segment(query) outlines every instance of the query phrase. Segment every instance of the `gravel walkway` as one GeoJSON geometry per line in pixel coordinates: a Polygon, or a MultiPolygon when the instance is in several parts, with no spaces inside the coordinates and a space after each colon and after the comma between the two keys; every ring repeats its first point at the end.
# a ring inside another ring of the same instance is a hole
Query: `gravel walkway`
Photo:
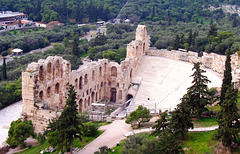
{"type": "Polygon", "coordinates": [[[116,146],[117,142],[119,142],[124,139],[126,139],[126,137],[124,134],[132,130],[131,126],[130,125],[125,123],[125,120],[115,120],[109,125],[104,126],[100,127],[100,130],[105,130],[105,132],[93,141],[87,145],[80,151],[79,150],[79,154],[93,154],[94,152],[99,150],[99,147],[106,146],[107,146],[110,148],[112,148],[116,146]]]}

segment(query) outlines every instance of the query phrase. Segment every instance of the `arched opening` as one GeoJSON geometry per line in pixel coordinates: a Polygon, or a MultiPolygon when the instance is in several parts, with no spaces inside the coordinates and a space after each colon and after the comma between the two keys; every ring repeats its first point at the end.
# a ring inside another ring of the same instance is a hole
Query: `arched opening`
{"type": "Polygon", "coordinates": [[[65,86],[65,87],[68,92],[69,88],[69,81],[65,86]]]}
{"type": "Polygon", "coordinates": [[[39,100],[42,101],[43,99],[43,91],[40,91],[39,96],[39,100]]]}
{"type": "Polygon", "coordinates": [[[75,86],[74,84],[75,89],[77,89],[78,83],[78,79],[76,77],[75,82],[75,86]]]}
{"type": "Polygon", "coordinates": [[[87,99],[85,99],[84,103],[84,107],[86,110],[87,103],[87,99]]]}
{"type": "Polygon", "coordinates": [[[116,77],[117,77],[117,69],[114,65],[112,68],[111,66],[111,76],[116,77]]]}
{"type": "Polygon", "coordinates": [[[99,91],[99,100],[101,100],[101,88],[99,91]]]}
{"type": "Polygon", "coordinates": [[[90,106],[90,96],[88,99],[88,106],[90,106]]]}
{"type": "Polygon", "coordinates": [[[55,74],[57,78],[60,74],[60,63],[58,59],[56,62],[55,69],[56,67],[55,72],[55,74]]]}
{"type": "Polygon", "coordinates": [[[82,89],[82,75],[79,80],[79,89],[82,89]]]}
{"type": "Polygon", "coordinates": [[[57,82],[55,86],[55,93],[58,94],[59,94],[59,83],[57,82]]]}
{"type": "Polygon", "coordinates": [[[94,95],[95,97],[94,92],[92,92],[91,96],[92,100],[92,104],[94,101],[94,95]]]}
{"type": "Polygon", "coordinates": [[[95,71],[93,69],[92,74],[92,80],[95,80],[95,71]]]}
{"type": "Polygon", "coordinates": [[[88,79],[87,74],[85,74],[84,79],[84,84],[86,85],[88,83],[88,79]]]}
{"type": "Polygon", "coordinates": [[[97,91],[96,94],[95,100],[97,103],[97,91]]]}
{"type": "Polygon", "coordinates": [[[102,67],[100,67],[99,70],[99,75],[101,78],[102,74],[102,67]]]}
{"type": "Polygon", "coordinates": [[[47,66],[47,79],[50,80],[51,80],[51,63],[48,63],[47,66]]]}
{"type": "Polygon", "coordinates": [[[119,98],[121,101],[122,97],[122,90],[119,90],[118,96],[118,100],[119,98]]]}
{"type": "Polygon", "coordinates": [[[39,73],[39,81],[42,82],[43,80],[44,75],[43,74],[43,66],[40,66],[39,73]]]}
{"type": "Polygon", "coordinates": [[[51,94],[51,87],[48,87],[47,90],[47,97],[49,98],[51,94]]]}
{"type": "Polygon", "coordinates": [[[71,64],[67,63],[67,67],[66,74],[69,75],[70,71],[70,65],[71,64]]]}
{"type": "MultiPolygon", "coordinates": [[[[126,98],[126,102],[127,101],[133,98],[134,97],[130,94],[128,94],[126,98]]],[[[129,106],[130,102],[130,101],[125,105],[128,106],[129,106]]]]}
{"type": "Polygon", "coordinates": [[[111,94],[110,102],[115,103],[116,101],[116,96],[117,92],[115,88],[111,88],[110,92],[111,94]]]}
{"type": "Polygon", "coordinates": [[[80,99],[79,104],[79,112],[82,112],[82,108],[83,104],[82,106],[83,101],[84,100],[80,99]]]}
{"type": "Polygon", "coordinates": [[[130,80],[132,77],[132,70],[131,68],[130,75],[130,80]]]}
{"type": "Polygon", "coordinates": [[[143,55],[145,52],[145,42],[143,45],[143,55]]]}

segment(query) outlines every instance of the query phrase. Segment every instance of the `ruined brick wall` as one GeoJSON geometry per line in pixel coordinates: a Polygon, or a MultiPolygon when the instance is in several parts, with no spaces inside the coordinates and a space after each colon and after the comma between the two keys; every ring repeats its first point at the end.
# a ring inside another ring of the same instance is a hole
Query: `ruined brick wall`
{"type": "Polygon", "coordinates": [[[113,104],[116,107],[122,106],[127,98],[126,98],[131,79],[134,74],[143,55],[145,55],[148,51],[150,38],[147,34],[145,25],[139,25],[136,31],[136,39],[127,45],[127,58],[119,64],[115,62],[109,62],[106,58],[81,65],[77,70],[71,70],[71,65],[69,62],[58,56],[51,56],[44,60],[39,60],[38,63],[33,63],[29,64],[26,70],[22,74],[22,94],[23,102],[22,113],[26,118],[28,120],[32,120],[36,132],[40,132],[47,126],[49,119],[51,119],[59,116],[64,107],[67,96],[70,83],[73,85],[77,94],[77,103],[79,112],[87,111],[91,108],[91,104],[103,100],[107,100],[113,104]]]}

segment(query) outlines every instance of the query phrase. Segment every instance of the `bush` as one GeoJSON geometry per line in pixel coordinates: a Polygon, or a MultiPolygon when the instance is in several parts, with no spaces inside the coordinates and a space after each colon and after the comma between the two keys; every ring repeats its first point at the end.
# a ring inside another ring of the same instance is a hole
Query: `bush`
{"type": "Polygon", "coordinates": [[[98,129],[96,125],[92,123],[87,123],[83,124],[83,132],[84,136],[88,136],[89,137],[94,136],[98,133],[97,132],[98,129]]]}

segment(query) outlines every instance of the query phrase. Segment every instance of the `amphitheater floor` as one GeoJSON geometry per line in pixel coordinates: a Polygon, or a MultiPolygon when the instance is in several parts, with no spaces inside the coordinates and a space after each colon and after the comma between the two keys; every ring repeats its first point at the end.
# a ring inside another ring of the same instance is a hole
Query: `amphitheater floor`
{"type": "MultiPolygon", "coordinates": [[[[128,112],[133,112],[140,104],[150,109],[152,113],[166,110],[170,111],[174,109],[179,102],[180,104],[180,100],[187,91],[187,88],[192,85],[192,77],[189,77],[193,74],[192,67],[193,69],[193,64],[186,62],[181,61],[162,57],[148,56],[144,56],[141,61],[139,66],[135,74],[134,74],[132,82],[136,83],[140,83],[139,89],[131,106],[128,112]]],[[[203,68],[207,72],[202,75],[206,75],[211,82],[208,84],[209,88],[214,87],[221,87],[222,79],[216,73],[211,70],[203,68]]]]}

